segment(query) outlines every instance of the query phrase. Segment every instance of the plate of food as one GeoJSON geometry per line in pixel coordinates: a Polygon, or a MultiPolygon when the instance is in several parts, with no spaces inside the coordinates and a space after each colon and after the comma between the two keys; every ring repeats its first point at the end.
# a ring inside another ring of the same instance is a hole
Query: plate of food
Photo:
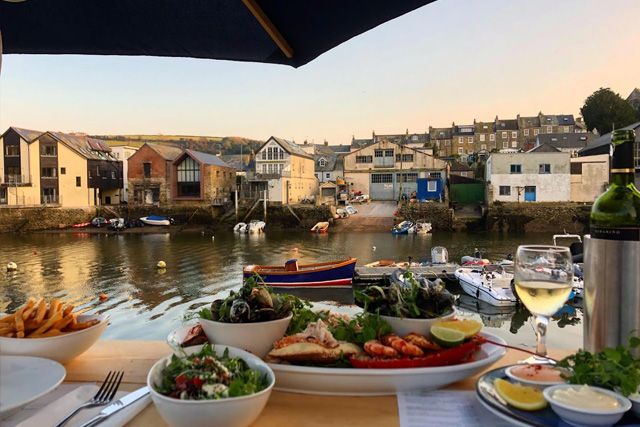
{"type": "Polygon", "coordinates": [[[75,306],[71,304],[66,304],[55,298],[48,303],[42,299],[38,301],[32,299],[13,313],[0,314],[0,355],[16,355],[48,358],[64,364],[83,353],[99,339],[106,327],[110,319],[110,315],[100,315],[80,314],[73,312],[75,306]]]}
{"type": "Polygon", "coordinates": [[[51,360],[33,357],[15,356],[7,356],[3,355],[0,359],[0,418],[8,417],[24,406],[53,390],[64,380],[67,373],[61,364],[51,360]]]}

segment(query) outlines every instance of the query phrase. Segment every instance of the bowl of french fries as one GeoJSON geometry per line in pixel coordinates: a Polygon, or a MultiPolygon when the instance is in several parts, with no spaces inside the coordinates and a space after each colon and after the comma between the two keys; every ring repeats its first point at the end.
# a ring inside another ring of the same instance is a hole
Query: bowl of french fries
{"type": "Polygon", "coordinates": [[[54,360],[63,364],[68,362],[86,351],[100,338],[110,319],[110,315],[100,315],[80,314],[73,312],[75,307],[71,304],[66,304],[55,298],[48,303],[44,299],[38,300],[32,300],[12,313],[0,314],[0,355],[16,355],[40,357],[54,360]]]}

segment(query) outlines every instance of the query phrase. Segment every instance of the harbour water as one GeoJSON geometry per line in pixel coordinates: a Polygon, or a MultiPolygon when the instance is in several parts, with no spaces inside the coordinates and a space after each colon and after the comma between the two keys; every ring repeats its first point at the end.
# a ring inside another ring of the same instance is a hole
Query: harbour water
{"type": "MultiPolygon", "coordinates": [[[[180,326],[185,313],[228,295],[229,291],[240,287],[243,266],[251,264],[279,265],[295,257],[301,264],[356,257],[360,266],[379,259],[406,260],[410,255],[417,261],[429,261],[431,246],[444,246],[449,250],[450,260],[459,262],[461,256],[472,254],[477,247],[485,258],[500,260],[515,252],[519,244],[551,244],[552,236],[548,234],[530,234],[522,235],[443,233],[393,236],[389,233],[335,232],[319,235],[300,230],[269,230],[261,235],[237,235],[230,231],[211,234],[191,233],[157,234],[64,234],[52,233],[0,236],[0,266],[12,261],[18,264],[17,272],[0,272],[0,312],[13,311],[30,297],[58,298],[74,302],[81,309],[91,313],[109,313],[113,319],[102,338],[114,339],[162,340],[174,329],[180,326]],[[160,259],[166,262],[167,270],[159,271],[155,266],[160,259]],[[101,303],[98,296],[103,293],[109,298],[101,303]]],[[[509,344],[530,348],[535,348],[535,335],[531,316],[526,309],[498,308],[478,303],[474,298],[465,295],[454,282],[447,287],[453,292],[463,294],[459,300],[458,315],[481,320],[488,331],[504,338],[509,344]]],[[[549,348],[574,349],[582,346],[582,308],[568,305],[551,322],[547,336],[549,348]]],[[[359,308],[353,306],[350,290],[316,290],[311,293],[299,289],[295,295],[310,299],[317,306],[349,313],[359,312],[359,308]]]]}

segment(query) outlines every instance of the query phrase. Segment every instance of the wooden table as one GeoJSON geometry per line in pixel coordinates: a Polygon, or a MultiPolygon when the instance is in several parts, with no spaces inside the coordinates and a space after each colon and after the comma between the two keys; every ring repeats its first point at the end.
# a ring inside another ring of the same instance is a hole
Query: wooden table
{"type": "MultiPolygon", "coordinates": [[[[396,396],[368,397],[356,397],[307,395],[273,391],[264,410],[254,425],[279,427],[290,426],[376,426],[396,426],[400,424],[396,396]]],[[[125,372],[121,390],[134,390],[145,385],[148,371],[157,360],[173,351],[164,341],[135,341],[101,340],[84,354],[66,365],[67,374],[65,382],[69,383],[86,382],[102,382],[110,370],[121,370],[125,372]]],[[[151,402],[128,426],[166,426],[151,402]]],[[[528,355],[509,349],[506,356],[488,369],[515,363],[528,355]]],[[[448,386],[448,390],[474,390],[476,381],[479,375],[462,380],[448,386]]],[[[561,358],[573,352],[566,350],[549,352],[552,357],[561,358]]]]}

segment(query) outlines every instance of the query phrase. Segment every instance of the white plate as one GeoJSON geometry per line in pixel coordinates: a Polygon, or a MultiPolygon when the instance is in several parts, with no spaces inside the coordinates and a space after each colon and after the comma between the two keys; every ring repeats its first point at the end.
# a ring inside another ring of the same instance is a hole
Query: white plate
{"type": "Polygon", "coordinates": [[[4,356],[0,357],[0,418],[8,416],[22,407],[56,388],[65,378],[66,372],[63,366],[59,363],[51,360],[33,357],[19,356],[4,356]]]}
{"type": "MultiPolygon", "coordinates": [[[[275,390],[307,394],[361,396],[391,395],[399,392],[419,390],[434,390],[481,372],[503,357],[506,353],[506,348],[491,344],[485,343],[477,354],[474,362],[450,366],[398,369],[361,369],[327,368],[274,364],[269,364],[276,377],[275,390]]],[[[486,333],[481,333],[488,339],[506,345],[504,340],[496,336],[486,333]]]]}
{"type": "Polygon", "coordinates": [[[179,344],[183,342],[191,328],[198,325],[196,324],[198,323],[192,324],[182,326],[174,330],[168,334],[167,338],[167,342],[170,347],[176,352],[181,352],[182,348],[179,344]]]}

